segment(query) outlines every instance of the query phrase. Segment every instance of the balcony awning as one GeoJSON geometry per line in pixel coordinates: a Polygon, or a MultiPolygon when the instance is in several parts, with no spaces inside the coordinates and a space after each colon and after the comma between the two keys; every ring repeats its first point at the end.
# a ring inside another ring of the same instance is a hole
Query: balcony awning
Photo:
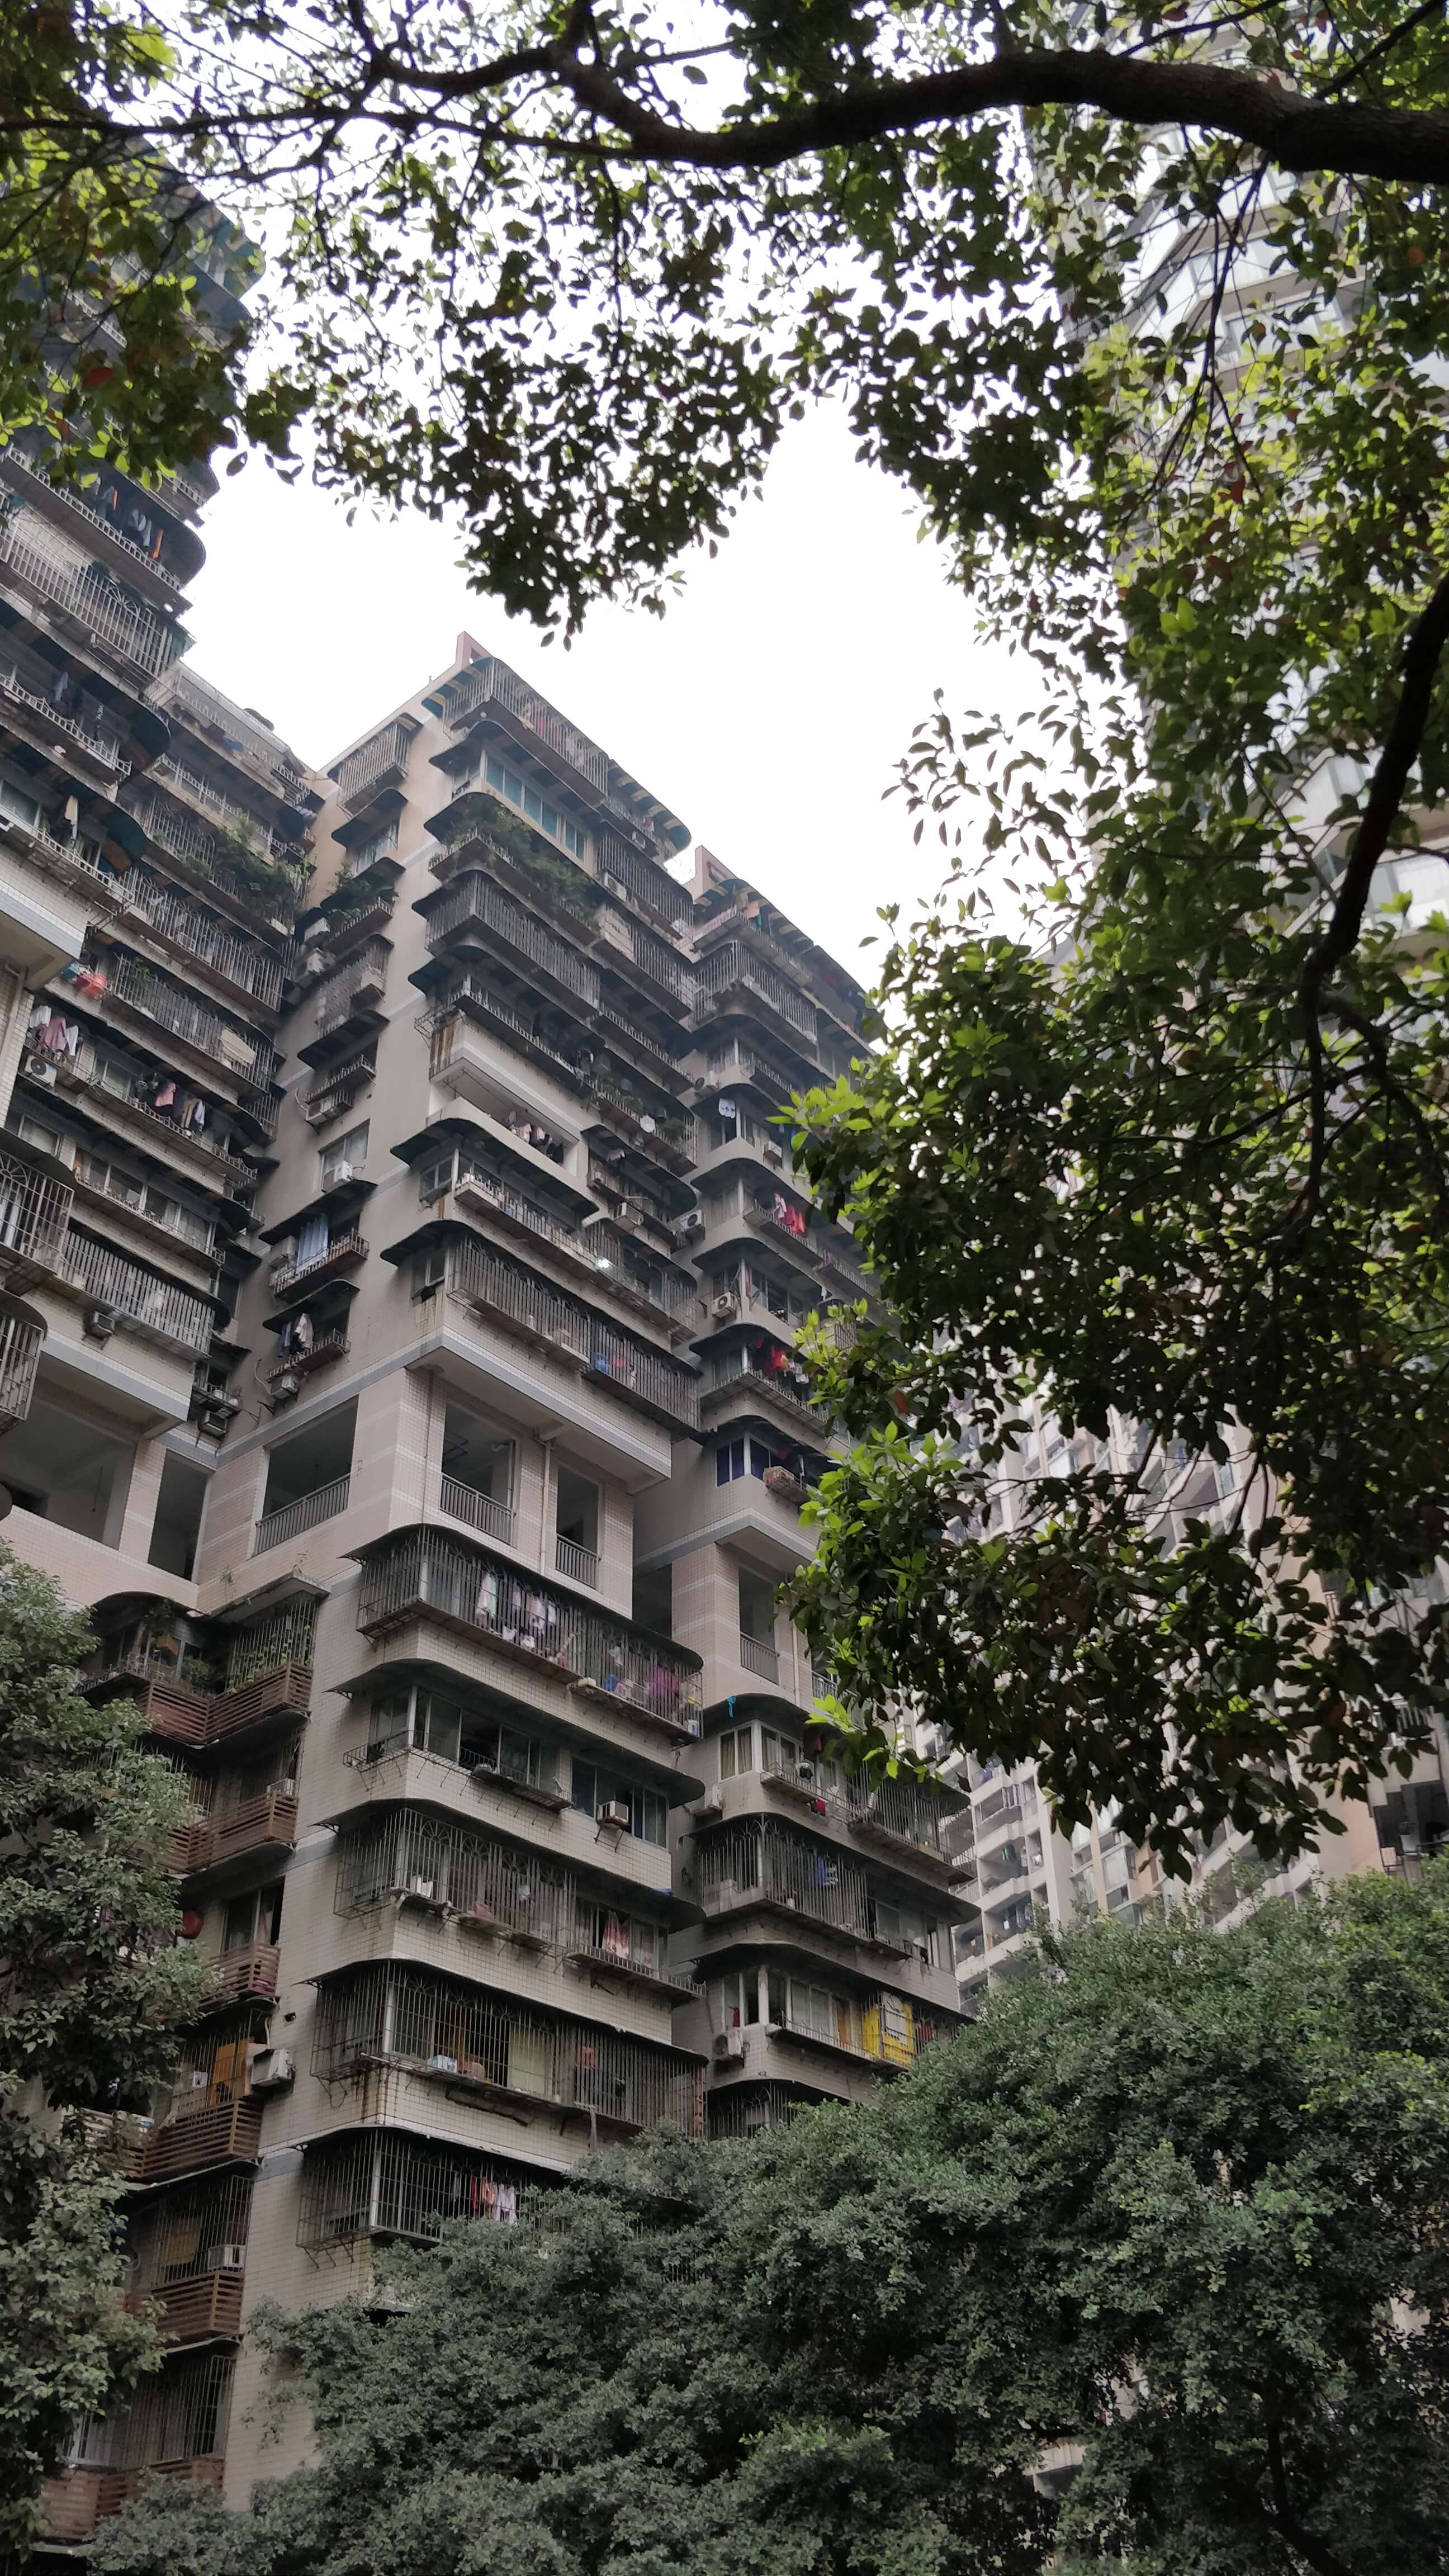
{"type": "Polygon", "coordinates": [[[327,1586],[298,1573],[276,1576],[265,1584],[237,1597],[230,1597],[224,1607],[204,1614],[208,1622],[225,1626],[243,1624],[294,1599],[311,1599],[319,1602],[327,1598],[327,1586]]]}
{"type": "Polygon", "coordinates": [[[503,1176],[516,1181],[521,1192],[532,1195],[550,1215],[569,1223],[598,1214],[595,1196],[571,1183],[561,1171],[555,1180],[540,1170],[536,1162],[508,1144],[505,1137],[476,1119],[454,1114],[434,1121],[390,1149],[411,1167],[452,1147],[475,1150],[503,1176]]]}
{"type": "Polygon", "coordinates": [[[260,1240],[271,1246],[295,1233],[311,1219],[320,1216],[335,1218],[350,1210],[359,1210],[376,1189],[376,1183],[359,1176],[332,1185],[289,1213],[285,1219],[260,1232],[260,1240]]]}

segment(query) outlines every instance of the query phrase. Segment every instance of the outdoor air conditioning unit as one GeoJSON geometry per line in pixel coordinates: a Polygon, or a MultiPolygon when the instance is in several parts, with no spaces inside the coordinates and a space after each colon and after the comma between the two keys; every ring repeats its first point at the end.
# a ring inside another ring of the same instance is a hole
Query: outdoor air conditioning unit
{"type": "Polygon", "coordinates": [[[330,1189],[353,1181],[357,1176],[356,1168],[349,1160],[341,1160],[333,1167],[326,1181],[326,1187],[330,1189]]]}
{"type": "Polygon", "coordinates": [[[717,1786],[708,1789],[698,1804],[695,1811],[701,1817],[722,1815],[724,1811],[724,1799],[722,1790],[717,1786]]]}
{"type": "Polygon", "coordinates": [[[328,1122],[333,1115],[335,1104],[325,1098],[305,1107],[304,1115],[308,1123],[316,1127],[328,1122]]]}
{"type": "Polygon", "coordinates": [[[785,1158],[782,1148],[772,1143],[766,1143],[763,1148],[763,1157],[766,1163],[777,1170],[783,1168],[785,1158]]]}
{"type": "Polygon", "coordinates": [[[715,1297],[712,1306],[713,1315],[717,1320],[726,1321],[735,1319],[739,1312],[739,1300],[734,1294],[725,1293],[715,1297]]]}
{"type": "Polygon", "coordinates": [[[261,2048],[252,2061],[250,2072],[250,2088],[254,2093],[280,2090],[293,2082],[295,2074],[295,2059],[291,2050],[279,2045],[261,2048]]]}
{"type": "Polygon", "coordinates": [[[732,2028],[715,2033],[713,2041],[713,2054],[716,2064],[739,2064],[744,2062],[746,2052],[744,2030],[732,2028]]]}
{"type": "Polygon", "coordinates": [[[301,1381],[297,1375],[289,1371],[274,1382],[271,1390],[274,1407],[282,1405],[294,1399],[300,1393],[301,1381]]]}
{"type": "Polygon", "coordinates": [[[207,1405],[198,1418],[198,1429],[208,1437],[220,1439],[225,1436],[238,1409],[236,1401],[232,1399],[207,1405]]]}
{"type": "Polygon", "coordinates": [[[679,1235],[686,1239],[692,1239],[702,1235],[706,1230],[706,1219],[702,1210],[695,1208],[688,1211],[681,1220],[678,1229],[679,1235]]]}
{"type": "Polygon", "coordinates": [[[630,1810],[628,1804],[620,1800],[606,1800],[596,1807],[596,1822],[599,1826],[627,1830],[630,1822],[630,1810]]]}
{"type": "Polygon", "coordinates": [[[83,1328],[87,1337],[101,1343],[107,1342],[114,1331],[117,1319],[116,1309],[111,1305],[99,1303],[86,1308],[83,1320],[83,1328]]]}
{"type": "Polygon", "coordinates": [[[53,1063],[47,1063],[37,1058],[32,1058],[27,1069],[27,1078],[38,1086],[48,1088],[56,1086],[56,1069],[53,1063]]]}
{"type": "Polygon", "coordinates": [[[240,2271],[245,2269],[247,2247],[245,2240],[233,2240],[208,2247],[202,2269],[222,2271],[240,2271]]]}

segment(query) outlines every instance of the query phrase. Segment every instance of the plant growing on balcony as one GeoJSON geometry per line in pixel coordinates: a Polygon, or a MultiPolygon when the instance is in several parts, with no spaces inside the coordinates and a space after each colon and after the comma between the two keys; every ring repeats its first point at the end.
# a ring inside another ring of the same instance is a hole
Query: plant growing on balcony
{"type": "Polygon", "coordinates": [[[264,909],[289,919],[294,916],[302,887],[310,875],[310,866],[288,865],[269,856],[258,834],[236,825],[218,825],[213,832],[212,867],[217,873],[228,875],[264,909]]]}
{"type": "Polygon", "coordinates": [[[150,2322],[121,2310],[124,2258],[117,2231],[120,2194],[110,2116],[119,2105],[148,2106],[149,2088],[169,2070],[177,2025],[195,2008],[201,1987],[196,1961],[176,1943],[177,1899],[160,1857],[191,1811],[184,1782],[139,1745],[142,1721],[129,1701],[91,1706],[74,1684],[94,1640],[48,1579],[0,1549],[0,2083],[0,2541],[11,2551],[27,2548],[40,2480],[57,2468],[75,2417],[98,2411],[160,2357],[150,2322]]]}
{"type": "Polygon", "coordinates": [[[260,2486],[240,2517],[170,2483],[98,2538],[95,2576],[312,2576],[340,2567],[427,2568],[430,2576],[736,2576],[1085,2576],[1089,2568],[1231,2576],[1434,2576],[1449,2564],[1444,2511],[1449,2381],[1449,1867],[1413,1891],[1376,1876],[1323,1905],[1270,1907],[1224,1936],[1190,1913],[1137,1933],[1106,1922],[1054,1942],[1048,1976],[1024,1979],[862,2106],[823,2106],[745,2143],[655,2142],[591,2162],[568,2188],[534,2193],[520,2226],[436,2221],[439,2249],[383,2257],[387,2311],[332,2301],[260,2325],[317,2427],[316,2463],[260,2486]]]}

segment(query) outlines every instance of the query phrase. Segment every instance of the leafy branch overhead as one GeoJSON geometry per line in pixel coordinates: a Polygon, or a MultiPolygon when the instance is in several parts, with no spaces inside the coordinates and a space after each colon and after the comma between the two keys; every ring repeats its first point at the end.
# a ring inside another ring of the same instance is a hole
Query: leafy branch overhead
{"type": "Polygon", "coordinates": [[[1437,6],[1088,8],[1061,0],[971,0],[963,10],[741,0],[692,15],[421,0],[53,0],[0,33],[0,397],[45,411],[66,472],[225,431],[344,492],[459,517],[471,574],[509,609],[568,631],[605,595],[660,604],[692,545],[717,540],[806,403],[843,406],[860,455],[897,475],[997,645],[1031,652],[1045,677],[1040,724],[1011,741],[941,705],[907,759],[904,788],[956,874],[940,906],[889,949],[882,975],[883,1050],[850,1086],[804,1104],[802,1151],[831,1204],[855,1221],[900,1330],[821,1357],[822,1384],[859,1443],[827,1488],[798,1613],[857,1713],[904,1689],[963,1747],[1045,1755],[1065,1815],[1107,1798],[1175,1864],[1225,1817],[1280,1855],[1322,1829],[1324,1800],[1407,1760],[1449,1698],[1437,1560],[1449,1520],[1444,866],[1418,846],[1449,798],[1446,689],[1449,30],[1437,6]],[[150,365],[47,383],[33,277],[85,282],[115,335],[142,288],[160,298],[150,365]],[[270,264],[249,323],[203,241],[196,185],[264,239],[270,264]],[[172,345],[189,331],[204,362],[187,378],[172,345]]]}

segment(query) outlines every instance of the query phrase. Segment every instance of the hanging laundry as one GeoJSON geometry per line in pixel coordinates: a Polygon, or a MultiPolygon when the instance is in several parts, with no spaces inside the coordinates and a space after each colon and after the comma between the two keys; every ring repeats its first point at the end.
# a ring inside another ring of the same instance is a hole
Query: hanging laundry
{"type": "Polygon", "coordinates": [[[293,1325],[294,1346],[301,1352],[310,1351],[314,1344],[315,1334],[310,1314],[304,1309],[295,1317],[293,1325]]]}
{"type": "Polygon", "coordinates": [[[517,2189],[511,2182],[498,2185],[496,2215],[498,2224],[517,2225],[519,2215],[517,2189]]]}

